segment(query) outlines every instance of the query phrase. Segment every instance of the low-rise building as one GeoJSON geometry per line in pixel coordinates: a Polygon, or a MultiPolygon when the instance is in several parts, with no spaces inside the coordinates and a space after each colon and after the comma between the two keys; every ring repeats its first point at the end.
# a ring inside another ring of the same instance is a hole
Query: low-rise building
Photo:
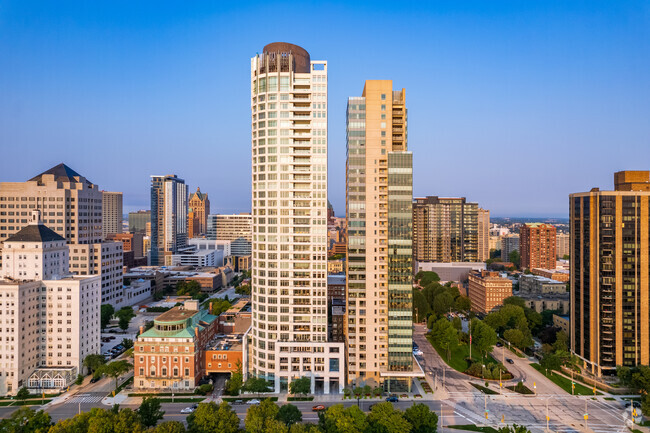
{"type": "Polygon", "coordinates": [[[243,347],[242,340],[243,334],[237,334],[221,335],[216,336],[209,342],[205,351],[205,356],[206,374],[217,373],[232,373],[243,367],[243,347]]]}
{"type": "Polygon", "coordinates": [[[327,276],[327,299],[330,306],[333,299],[341,299],[345,301],[346,279],[346,274],[332,274],[327,276]]]}
{"type": "Polygon", "coordinates": [[[522,274],[519,279],[519,294],[543,295],[554,294],[563,294],[567,292],[566,283],[539,275],[522,274]]]}
{"type": "Polygon", "coordinates": [[[498,272],[483,271],[470,271],[468,279],[469,283],[468,290],[468,295],[471,301],[471,309],[476,312],[486,314],[502,306],[503,300],[512,295],[512,281],[505,277],[500,276],[498,272]]]}
{"type": "Polygon", "coordinates": [[[336,274],[344,272],[344,260],[328,260],[328,274],[336,274]]]}
{"type": "Polygon", "coordinates": [[[224,261],[223,251],[211,250],[199,250],[191,252],[185,252],[172,255],[171,262],[171,266],[181,266],[204,267],[217,267],[223,265],[224,261]]]}
{"type": "Polygon", "coordinates": [[[450,282],[462,282],[467,281],[470,272],[475,270],[480,271],[486,269],[486,264],[482,262],[450,262],[446,263],[440,262],[415,262],[415,273],[422,271],[427,271],[434,272],[439,275],[441,283],[450,282]]]}
{"type": "Polygon", "coordinates": [[[243,334],[250,328],[252,318],[250,297],[240,299],[226,311],[222,313],[218,316],[218,333],[226,335],[237,334],[243,334]]]}
{"type": "Polygon", "coordinates": [[[547,269],[535,268],[531,270],[533,274],[548,278],[557,281],[563,282],[565,283],[569,281],[570,275],[570,271],[563,269],[547,269]]]}
{"type": "Polygon", "coordinates": [[[559,328],[567,333],[567,335],[570,335],[570,330],[569,326],[570,322],[570,316],[566,315],[561,315],[553,314],[553,323],[554,327],[559,328]]]}
{"type": "Polygon", "coordinates": [[[346,301],[343,299],[333,299],[330,308],[329,333],[329,341],[336,342],[345,342],[345,321],[346,301]]]}
{"type": "Polygon", "coordinates": [[[217,323],[216,318],[205,310],[200,310],[198,300],[188,300],[181,306],[175,307],[154,319],[154,326],[137,337],[134,346],[134,387],[139,390],[155,391],[174,390],[190,390],[196,387],[200,379],[206,374],[205,349],[216,334],[217,323]]]}
{"type": "Polygon", "coordinates": [[[515,251],[519,251],[520,247],[520,238],[519,234],[508,234],[501,237],[501,258],[504,262],[510,260],[510,254],[515,251]]]}
{"type": "Polygon", "coordinates": [[[570,311],[570,296],[568,292],[563,294],[536,295],[522,294],[518,294],[516,295],[523,299],[527,307],[532,309],[539,313],[546,311],[558,311],[562,314],[568,314],[570,311]]]}

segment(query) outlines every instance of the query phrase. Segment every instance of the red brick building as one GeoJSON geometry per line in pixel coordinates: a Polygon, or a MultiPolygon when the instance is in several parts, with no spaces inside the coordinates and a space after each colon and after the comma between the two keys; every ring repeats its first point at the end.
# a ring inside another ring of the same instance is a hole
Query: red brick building
{"type": "Polygon", "coordinates": [[[210,314],[205,310],[200,310],[198,301],[188,300],[181,306],[175,307],[168,311],[163,313],[154,320],[154,327],[138,336],[134,345],[134,387],[139,390],[156,391],[183,390],[190,390],[195,388],[202,377],[206,375],[205,349],[216,333],[217,325],[216,317],[210,314]]]}
{"type": "Polygon", "coordinates": [[[531,269],[536,268],[551,269],[555,269],[556,265],[556,229],[554,225],[539,223],[525,224],[520,228],[520,251],[521,265],[522,269],[531,269]]]}

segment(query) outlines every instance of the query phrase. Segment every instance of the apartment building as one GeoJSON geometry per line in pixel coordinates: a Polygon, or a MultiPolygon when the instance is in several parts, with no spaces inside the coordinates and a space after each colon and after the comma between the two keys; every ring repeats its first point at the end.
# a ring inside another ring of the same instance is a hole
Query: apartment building
{"type": "Polygon", "coordinates": [[[520,234],[506,234],[501,237],[501,257],[502,261],[506,262],[510,262],[510,255],[514,250],[519,252],[520,246],[520,234]]]}
{"type": "Polygon", "coordinates": [[[557,232],[556,237],[556,251],[557,257],[561,259],[570,254],[570,234],[566,233],[557,232]]]}
{"type": "Polygon", "coordinates": [[[551,269],[555,268],[556,260],[556,229],[554,225],[539,223],[526,223],[521,226],[520,231],[520,249],[521,265],[522,269],[542,268],[551,269]]]}
{"type": "Polygon", "coordinates": [[[411,226],[413,221],[412,202],[412,155],[407,146],[407,111],[405,103],[405,90],[394,91],[392,80],[367,80],[361,96],[348,98],[347,115],[346,214],[348,231],[346,296],[348,305],[346,323],[348,382],[357,385],[383,386],[391,391],[410,390],[413,372],[412,349],[412,289],[413,255],[411,226]]]}
{"type": "Polygon", "coordinates": [[[171,265],[171,256],[187,245],[188,235],[188,188],[184,180],[179,178],[175,175],[151,176],[151,251],[149,257],[151,266],[171,265]]]}
{"type": "Polygon", "coordinates": [[[344,343],[330,343],[327,338],[327,112],[327,61],[312,61],[309,53],[301,47],[286,43],[273,43],[264,47],[262,52],[251,59],[252,193],[252,324],[249,351],[245,356],[251,361],[244,362],[244,373],[273,381],[276,391],[285,391],[293,379],[306,376],[311,378],[313,393],[341,393],[345,384],[344,343]]]}
{"type": "Polygon", "coordinates": [[[95,275],[101,275],[101,300],[102,304],[109,304],[117,306],[125,301],[124,295],[123,276],[123,249],[122,242],[116,241],[106,241],[92,244],[82,244],[70,245],[69,251],[69,272],[73,274],[82,276],[95,275]]]}
{"type": "Polygon", "coordinates": [[[503,300],[512,295],[512,281],[505,277],[501,277],[498,272],[494,272],[483,270],[481,271],[470,271],[468,278],[468,295],[470,299],[472,311],[479,313],[486,314],[491,312],[503,305],[503,300]]]}
{"type": "Polygon", "coordinates": [[[478,208],[478,253],[477,258],[479,262],[484,262],[490,258],[490,211],[486,209],[478,208]]]}
{"type": "Polygon", "coordinates": [[[249,242],[251,242],[252,237],[252,215],[247,213],[233,214],[234,215],[221,214],[209,215],[208,220],[208,239],[227,240],[233,241],[239,238],[243,238],[249,242]]]}
{"type": "MultiPolygon", "coordinates": [[[[433,196],[429,196],[425,198],[415,198],[413,202],[413,248],[415,260],[423,262],[427,261],[436,262],[479,262],[479,208],[477,203],[467,202],[466,198],[449,198],[433,196]]],[[[486,214],[481,214],[484,222],[486,214]]]]}
{"type": "Polygon", "coordinates": [[[102,191],[102,239],[107,239],[109,234],[122,233],[123,203],[123,196],[122,192],[116,192],[102,191]]]}
{"type": "Polygon", "coordinates": [[[132,233],[138,232],[145,233],[147,230],[147,224],[151,222],[151,212],[147,210],[140,210],[136,212],[131,212],[128,214],[129,226],[129,231],[132,233]]]}
{"type": "Polygon", "coordinates": [[[571,289],[570,338],[572,351],[581,358],[585,366],[592,374],[601,375],[615,374],[617,365],[629,367],[650,364],[650,171],[622,171],[614,174],[614,191],[609,191],[593,188],[588,192],[573,193],[569,196],[571,245],[570,250],[570,285],[571,289]]]}

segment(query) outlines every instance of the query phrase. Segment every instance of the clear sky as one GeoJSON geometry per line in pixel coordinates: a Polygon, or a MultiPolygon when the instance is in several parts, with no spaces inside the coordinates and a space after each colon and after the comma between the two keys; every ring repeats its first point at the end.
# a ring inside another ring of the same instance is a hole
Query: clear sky
{"type": "Polygon", "coordinates": [[[250,59],[269,42],[284,41],[302,45],[314,59],[329,61],[329,195],[338,216],[345,213],[345,110],[347,97],[361,95],[365,79],[393,79],[395,89],[406,88],[409,114],[409,147],[414,153],[414,195],[466,196],[499,216],[567,216],[568,194],[593,187],[612,188],[614,171],[626,169],[650,169],[650,2],[617,0],[405,1],[302,1],[298,2],[192,1],[40,1],[8,0],[0,2],[0,181],[23,181],[63,161],[105,190],[123,191],[125,211],[149,207],[149,175],[174,173],[185,179],[193,191],[198,186],[210,196],[213,213],[250,211],[250,59]]]}

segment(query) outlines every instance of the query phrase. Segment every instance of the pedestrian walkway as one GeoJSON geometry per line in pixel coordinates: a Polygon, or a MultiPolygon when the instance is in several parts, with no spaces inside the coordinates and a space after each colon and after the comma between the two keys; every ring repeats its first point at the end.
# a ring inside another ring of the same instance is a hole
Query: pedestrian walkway
{"type": "Polygon", "coordinates": [[[102,401],[102,400],[105,396],[100,395],[78,394],[73,397],[64,401],[67,403],[94,403],[102,401]]]}

